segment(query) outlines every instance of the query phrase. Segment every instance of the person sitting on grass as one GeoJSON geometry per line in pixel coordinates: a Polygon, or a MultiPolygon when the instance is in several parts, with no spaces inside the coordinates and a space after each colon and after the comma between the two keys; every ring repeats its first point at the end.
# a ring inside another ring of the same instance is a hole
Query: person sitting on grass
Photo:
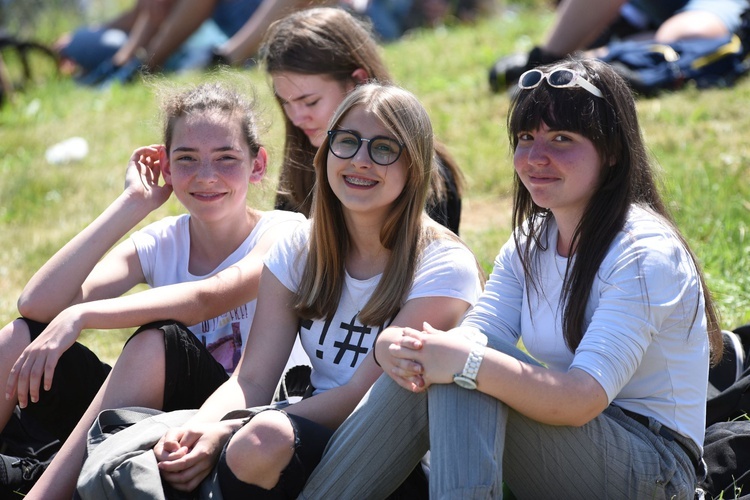
{"type": "Polygon", "coordinates": [[[394,86],[364,84],[351,91],[336,110],[314,164],[316,178],[311,222],[301,225],[293,235],[279,242],[265,259],[257,310],[239,368],[185,425],[168,431],[154,449],[164,481],[181,492],[194,491],[216,464],[222,496],[227,500],[269,495],[295,498],[323,451],[329,436],[344,420],[382,371],[370,351],[377,337],[395,342],[407,327],[417,328],[429,319],[448,329],[456,325],[481,292],[482,274],[474,255],[454,234],[427,217],[424,208],[431,176],[435,171],[432,128],[426,111],[413,94],[394,86]],[[310,395],[280,411],[262,411],[248,421],[237,419],[220,421],[229,411],[266,404],[271,396],[297,334],[312,362],[310,395]]]}
{"type": "MultiPolygon", "coordinates": [[[[327,125],[334,111],[348,93],[358,85],[373,80],[384,84],[392,81],[375,38],[367,27],[345,10],[331,7],[319,7],[296,12],[271,25],[265,35],[261,50],[261,63],[271,78],[275,97],[284,113],[286,135],[276,208],[299,211],[308,216],[312,205],[312,195],[315,176],[312,166],[314,157],[318,149],[326,140],[327,125]]],[[[428,215],[458,235],[461,212],[462,172],[443,144],[436,143],[438,173],[433,177],[427,203],[428,215]]]]}
{"type": "Polygon", "coordinates": [[[489,83],[492,91],[499,92],[515,85],[520,74],[535,67],[553,63],[580,51],[587,51],[593,57],[599,57],[606,52],[606,45],[613,39],[653,39],[656,43],[666,44],[689,39],[708,39],[726,36],[736,31],[741,25],[743,12],[750,6],[746,0],[566,0],[558,3],[554,21],[543,43],[534,47],[526,54],[515,54],[499,58],[489,70],[489,83]]]}
{"type": "Polygon", "coordinates": [[[706,473],[701,458],[705,427],[707,379],[710,362],[721,358],[722,339],[715,308],[696,259],[669,214],[657,188],[654,171],[641,136],[633,94],[623,79],[609,66],[598,61],[572,59],[554,66],[544,66],[521,75],[507,121],[514,166],[513,235],[500,251],[482,297],[457,328],[446,331],[427,324],[403,331],[403,337],[381,337],[374,349],[387,375],[380,378],[335,435],[299,498],[356,498],[362,491],[374,498],[385,498],[430,448],[430,498],[500,498],[504,481],[516,498],[556,498],[693,499],[698,480],[706,473]],[[528,352],[516,347],[520,339],[528,352]]]}
{"type": "MultiPolygon", "coordinates": [[[[137,405],[166,410],[197,407],[228,378],[238,363],[255,311],[263,255],[279,237],[292,231],[305,217],[281,211],[266,212],[247,206],[248,185],[260,183],[266,171],[267,155],[259,141],[253,104],[238,90],[225,83],[206,83],[164,96],[164,145],[145,146],[134,151],[127,169],[125,190],[97,219],[62,248],[31,279],[18,302],[22,317],[0,331],[0,372],[8,381],[5,398],[1,403],[4,426],[16,402],[22,409],[22,418],[32,418],[65,444],[26,498],[71,498],[84,455],[87,431],[101,409],[137,405]],[[76,340],[83,328],[123,328],[167,318],[187,322],[166,321],[145,326],[131,337],[112,370],[76,340]],[[136,232],[104,255],[118,240],[174,193],[189,214],[165,218],[136,232]],[[147,283],[153,289],[114,300],[139,283],[147,283]]],[[[35,480],[41,471],[37,467],[30,476],[35,480]]]]}

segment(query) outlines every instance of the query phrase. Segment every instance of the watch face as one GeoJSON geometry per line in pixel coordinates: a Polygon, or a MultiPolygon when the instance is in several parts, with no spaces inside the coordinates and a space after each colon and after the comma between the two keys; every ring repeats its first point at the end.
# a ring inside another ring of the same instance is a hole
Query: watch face
{"type": "Polygon", "coordinates": [[[470,390],[475,390],[477,386],[476,382],[469,378],[465,377],[461,375],[455,375],[453,381],[458,385],[463,388],[470,390]]]}
{"type": "Polygon", "coordinates": [[[464,333],[465,337],[474,342],[481,345],[486,346],[487,344],[487,336],[481,332],[471,329],[473,330],[468,330],[464,333]]]}

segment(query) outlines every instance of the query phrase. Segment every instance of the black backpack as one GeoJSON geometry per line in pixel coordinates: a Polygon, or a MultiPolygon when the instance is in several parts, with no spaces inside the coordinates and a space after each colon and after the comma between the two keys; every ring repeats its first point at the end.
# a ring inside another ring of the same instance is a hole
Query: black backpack
{"type": "Polygon", "coordinates": [[[750,324],[737,328],[732,332],[724,332],[725,355],[721,363],[711,368],[709,374],[709,388],[707,402],[706,431],[704,443],[704,458],[707,468],[707,476],[699,486],[711,498],[717,498],[750,500],[750,324]]]}

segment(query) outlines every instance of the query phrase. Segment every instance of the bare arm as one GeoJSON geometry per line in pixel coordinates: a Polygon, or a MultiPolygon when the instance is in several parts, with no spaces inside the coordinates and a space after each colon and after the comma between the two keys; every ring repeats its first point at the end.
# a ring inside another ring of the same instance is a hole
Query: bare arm
{"type": "MultiPolygon", "coordinates": [[[[370,387],[384,371],[375,364],[371,352],[359,367],[352,378],[347,384],[330,390],[299,402],[285,411],[302,416],[332,429],[336,429],[351,413],[370,387]]],[[[400,338],[405,327],[420,328],[427,317],[449,329],[457,324],[470,305],[459,299],[444,297],[425,297],[410,300],[402,308],[390,326],[379,335],[377,343],[393,341],[400,338]]],[[[378,360],[383,362],[378,355],[378,360]]]]}
{"type": "Polygon", "coordinates": [[[127,261],[134,251],[132,244],[122,244],[98,265],[104,254],[148,214],[163,204],[171,195],[171,186],[159,183],[161,175],[161,165],[167,158],[162,146],[151,146],[137,149],[131,157],[126,173],[125,190],[104,212],[45,263],[29,281],[18,300],[18,309],[22,315],[38,321],[49,322],[66,307],[76,303],[121,295],[138,283],[143,282],[142,272],[131,275],[132,263],[127,261]]]}
{"type": "MultiPolygon", "coordinates": [[[[267,318],[267,306],[273,303],[282,304],[291,298],[291,293],[269,272],[263,272],[261,288],[263,292],[259,298],[258,311],[264,311],[263,315],[256,315],[240,364],[232,377],[215,392],[185,427],[171,431],[154,448],[162,470],[168,474],[177,474],[182,482],[193,484],[203,478],[211,469],[221,448],[238,424],[230,421],[219,425],[212,423],[233,409],[268,404],[281,374],[281,370],[291,348],[297,328],[297,319],[290,309],[282,314],[275,312],[267,318]],[[270,335],[274,328],[288,333],[270,335]],[[268,294],[273,301],[263,303],[268,294]]],[[[350,413],[382,371],[372,360],[372,355],[368,354],[349,382],[342,386],[304,400],[289,407],[285,411],[305,417],[333,429],[337,428],[350,413]]],[[[407,302],[393,321],[392,325],[420,325],[428,316],[447,328],[456,324],[470,305],[462,300],[442,297],[417,298],[407,302]]],[[[393,339],[400,338],[403,326],[389,326],[380,335],[393,339]]]]}
{"type": "MultiPolygon", "coordinates": [[[[590,375],[578,369],[572,369],[566,372],[558,372],[540,366],[528,364],[504,353],[487,348],[477,378],[477,390],[492,396],[530,418],[546,424],[578,426],[583,425],[601,413],[608,406],[608,398],[602,386],[590,375]]],[[[392,376],[403,387],[413,390],[422,390],[434,383],[453,383],[453,375],[462,371],[472,346],[471,341],[454,332],[444,332],[425,325],[425,332],[411,330],[390,347],[390,354],[399,359],[399,366],[393,369],[392,376]],[[425,384],[423,388],[411,384],[413,374],[422,375],[425,384]]]]}
{"type": "Polygon", "coordinates": [[[618,16],[620,7],[624,4],[626,0],[564,0],[557,9],[555,22],[552,28],[548,33],[543,48],[553,54],[563,56],[573,52],[587,48],[618,16]]]}
{"type": "Polygon", "coordinates": [[[168,431],[154,447],[154,452],[165,480],[179,484],[195,485],[210,472],[223,446],[233,431],[240,425],[236,422],[219,422],[222,417],[232,410],[265,405],[270,403],[278,381],[291,351],[296,336],[298,320],[291,306],[293,295],[265,266],[261,276],[261,288],[263,292],[258,298],[255,317],[239,363],[231,377],[206,400],[199,410],[184,426],[168,431]]]}
{"type": "Polygon", "coordinates": [[[84,329],[110,329],[135,327],[151,322],[170,318],[188,325],[194,325],[257,299],[264,256],[274,243],[282,236],[293,230],[297,221],[280,223],[267,230],[249,253],[235,264],[208,278],[198,281],[173,284],[124,296],[73,305],[61,313],[48,327],[62,326],[63,320],[77,333],[84,329]]]}
{"type": "Polygon", "coordinates": [[[220,53],[225,56],[232,65],[238,65],[255,56],[259,49],[265,32],[271,23],[289,14],[295,10],[310,5],[335,5],[336,1],[330,0],[264,0],[253,15],[246,22],[240,30],[219,49],[220,53]]]}
{"type": "Polygon", "coordinates": [[[174,52],[210,17],[218,0],[178,0],[171,8],[169,13],[151,38],[147,46],[147,64],[149,68],[160,68],[174,52]]]}
{"type": "Polygon", "coordinates": [[[260,281],[263,293],[259,295],[254,319],[239,363],[230,379],[226,382],[210,396],[190,423],[220,420],[228,412],[235,409],[264,405],[270,403],[296,337],[298,325],[298,319],[292,308],[293,294],[264,266],[260,281]]]}

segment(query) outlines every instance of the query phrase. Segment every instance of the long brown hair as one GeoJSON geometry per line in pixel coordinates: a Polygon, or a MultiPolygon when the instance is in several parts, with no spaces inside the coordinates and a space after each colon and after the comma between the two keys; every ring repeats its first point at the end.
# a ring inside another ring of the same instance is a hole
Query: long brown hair
{"type": "MultiPolygon", "coordinates": [[[[582,89],[553,88],[545,82],[532,89],[519,91],[513,99],[508,117],[508,132],[512,150],[517,149],[519,132],[537,129],[543,122],[552,129],[578,133],[592,141],[600,157],[607,160],[609,166],[604,168],[599,184],[574,231],[569,250],[575,250],[576,259],[570,259],[563,285],[563,330],[567,347],[574,352],[584,335],[585,311],[593,283],[610,245],[624,225],[628,212],[632,206],[640,206],[659,217],[674,233],[689,254],[700,279],[704,296],[710,346],[714,363],[721,359],[723,344],[717,311],[697,260],[675,223],[660,195],[651,162],[641,135],[633,94],[625,81],[609,66],[595,59],[573,59],[538,68],[544,72],[561,65],[582,74],[605,95],[601,99],[582,89]]],[[[545,235],[552,212],[535,204],[529,192],[515,173],[513,211],[514,233],[527,281],[536,288],[532,247],[545,249],[545,235]],[[521,232],[536,245],[520,245],[521,232]]]]}
{"type": "MultiPolygon", "coordinates": [[[[392,79],[385,64],[370,25],[356,18],[341,8],[319,7],[299,11],[273,23],[266,32],[260,52],[262,63],[267,73],[288,72],[309,75],[324,75],[344,85],[358,85],[352,75],[358,69],[364,69],[369,79],[385,84],[391,83],[392,79]]],[[[309,216],[312,203],[311,197],[315,175],[312,165],[317,149],[303,132],[284,114],[286,136],[276,203],[277,208],[289,208],[309,216]]],[[[463,183],[463,176],[456,162],[442,144],[435,144],[435,148],[442,165],[454,179],[460,196],[463,183]]],[[[430,187],[430,199],[443,200],[447,194],[440,170],[438,175],[433,175],[430,187]]],[[[282,105],[282,99],[277,95],[276,100],[282,105]]]]}
{"type": "MultiPolygon", "coordinates": [[[[398,312],[411,287],[419,257],[427,244],[448,231],[430,222],[424,213],[424,205],[433,168],[434,155],[432,127],[426,111],[414,95],[398,87],[372,83],[361,85],[352,91],[340,105],[331,121],[334,129],[351,109],[361,106],[373,113],[394,136],[404,144],[403,160],[406,164],[406,183],[402,192],[394,202],[380,233],[380,242],[390,253],[383,275],[371,297],[359,315],[359,320],[368,325],[383,325],[398,312]]],[[[295,309],[302,318],[331,318],[338,308],[343,286],[345,273],[344,262],[349,249],[349,234],[344,217],[344,208],[331,188],[327,178],[327,163],[329,155],[329,146],[327,140],[320,148],[314,160],[316,179],[310,244],[305,269],[295,301],[295,309]]]]}

